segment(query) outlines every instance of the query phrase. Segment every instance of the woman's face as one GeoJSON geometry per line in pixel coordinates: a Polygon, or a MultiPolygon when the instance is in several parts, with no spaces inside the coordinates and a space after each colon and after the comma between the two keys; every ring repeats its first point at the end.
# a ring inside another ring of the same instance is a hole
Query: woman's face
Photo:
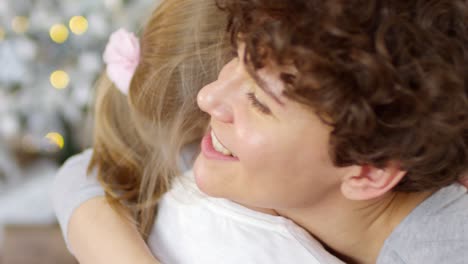
{"type": "MultiPolygon", "coordinates": [[[[277,209],[309,207],[326,198],[340,187],[341,179],[347,169],[334,167],[328,153],[329,136],[331,128],[320,121],[312,111],[281,95],[283,84],[278,77],[281,70],[267,67],[258,71],[258,76],[264,83],[264,89],[260,88],[248,73],[242,59],[235,58],[223,67],[219,74],[218,79],[200,90],[197,100],[199,107],[211,116],[209,131],[202,141],[202,150],[193,166],[197,184],[202,191],[211,196],[225,198],[248,206],[277,209]],[[219,148],[216,152],[212,142],[217,140],[210,136],[211,132],[225,149],[219,148]],[[223,150],[225,154],[218,152],[223,150]]],[[[239,49],[240,58],[244,57],[242,44],[239,49]]]]}

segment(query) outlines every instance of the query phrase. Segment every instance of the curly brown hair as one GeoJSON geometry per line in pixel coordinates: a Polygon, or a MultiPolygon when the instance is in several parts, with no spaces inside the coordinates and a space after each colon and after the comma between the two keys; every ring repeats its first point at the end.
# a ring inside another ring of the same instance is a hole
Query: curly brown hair
{"type": "Polygon", "coordinates": [[[256,70],[271,62],[281,65],[293,64],[299,72],[294,76],[284,73],[279,76],[285,84],[284,96],[308,106],[320,116],[322,120],[333,127],[330,142],[330,153],[335,165],[369,164],[381,168],[396,161],[407,174],[395,190],[400,191],[419,191],[442,187],[455,182],[468,168],[468,2],[461,0],[386,0],[230,0],[217,0],[218,6],[229,13],[229,30],[234,48],[239,39],[246,44],[246,61],[251,68],[256,70]]]}

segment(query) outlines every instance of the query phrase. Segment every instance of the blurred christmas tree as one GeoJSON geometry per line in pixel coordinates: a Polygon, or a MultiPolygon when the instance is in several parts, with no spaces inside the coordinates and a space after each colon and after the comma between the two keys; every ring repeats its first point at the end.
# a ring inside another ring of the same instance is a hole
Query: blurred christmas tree
{"type": "Polygon", "coordinates": [[[6,182],[17,181],[22,167],[27,166],[28,161],[44,156],[59,162],[89,145],[90,122],[88,113],[90,109],[95,81],[103,69],[101,56],[110,33],[121,26],[137,32],[152,8],[159,1],[143,0],[106,0],[102,1],[88,0],[0,0],[0,159],[0,188],[6,182]]]}

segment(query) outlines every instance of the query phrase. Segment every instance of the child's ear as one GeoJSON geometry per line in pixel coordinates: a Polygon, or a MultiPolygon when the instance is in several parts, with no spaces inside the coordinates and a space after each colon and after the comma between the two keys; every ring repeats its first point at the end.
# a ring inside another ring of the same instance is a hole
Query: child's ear
{"type": "Polygon", "coordinates": [[[395,186],[399,183],[406,173],[406,171],[401,171],[396,164],[390,163],[387,167],[380,169],[369,165],[357,166],[355,170],[348,175],[344,177],[341,186],[341,193],[347,198],[351,200],[368,200],[379,197],[390,191],[395,186]]]}

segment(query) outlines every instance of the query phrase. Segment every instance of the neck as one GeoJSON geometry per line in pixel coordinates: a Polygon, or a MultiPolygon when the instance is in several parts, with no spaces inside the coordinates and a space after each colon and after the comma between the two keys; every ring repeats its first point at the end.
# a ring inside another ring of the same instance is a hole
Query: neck
{"type": "Polygon", "coordinates": [[[319,206],[315,205],[311,208],[277,210],[279,214],[289,218],[310,232],[316,238],[323,243],[326,248],[333,254],[347,263],[376,263],[380,251],[387,237],[392,233],[394,229],[412,210],[434,192],[404,193],[393,192],[377,200],[367,201],[351,201],[346,199],[340,194],[333,199],[327,199],[327,202],[322,202],[319,206]]]}

